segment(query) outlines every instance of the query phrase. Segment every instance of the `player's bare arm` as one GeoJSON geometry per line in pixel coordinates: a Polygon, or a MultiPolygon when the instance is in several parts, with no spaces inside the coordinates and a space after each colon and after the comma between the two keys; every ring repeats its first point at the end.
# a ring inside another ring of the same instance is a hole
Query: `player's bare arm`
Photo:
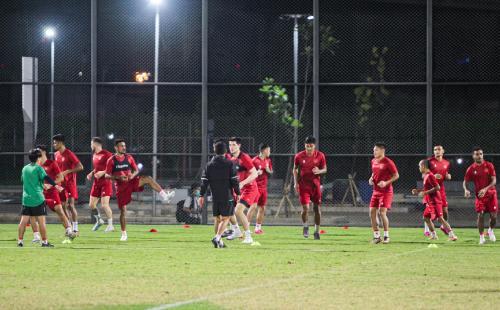
{"type": "Polygon", "coordinates": [[[467,186],[467,184],[468,182],[464,180],[463,182],[464,196],[465,198],[469,198],[471,197],[471,193],[467,186]]]}
{"type": "Polygon", "coordinates": [[[82,162],[78,163],[76,167],[75,168],[66,170],[61,173],[65,176],[71,173],[76,173],[84,170],[84,168],[82,164],[80,163],[82,162]]]}
{"type": "Polygon", "coordinates": [[[258,177],[258,173],[256,169],[253,167],[250,171],[250,175],[244,180],[240,182],[240,188],[242,188],[246,185],[252,182],[258,177]]]}
{"type": "MultiPolygon", "coordinates": [[[[380,181],[377,185],[382,188],[383,188],[391,184],[397,180],[399,179],[399,173],[395,173],[389,180],[385,181],[380,181]]],[[[373,184],[373,179],[372,182],[373,184]]]]}
{"type": "Polygon", "coordinates": [[[478,197],[482,198],[486,194],[488,190],[494,187],[495,187],[496,183],[496,176],[491,176],[490,180],[491,180],[489,185],[482,189],[478,192],[478,197]]]}
{"type": "Polygon", "coordinates": [[[321,169],[317,168],[319,167],[314,167],[312,170],[312,171],[315,175],[319,175],[324,174],[327,172],[327,167],[325,164],[325,167],[321,169]]]}

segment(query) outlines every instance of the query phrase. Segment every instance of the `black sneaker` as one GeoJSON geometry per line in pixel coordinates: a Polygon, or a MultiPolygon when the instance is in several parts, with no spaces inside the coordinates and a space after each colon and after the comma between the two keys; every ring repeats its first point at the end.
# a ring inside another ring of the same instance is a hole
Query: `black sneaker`
{"type": "Polygon", "coordinates": [[[19,247],[23,247],[24,246],[23,242],[18,242],[17,245],[19,247]]]}
{"type": "Polygon", "coordinates": [[[314,235],[314,240],[320,240],[320,236],[319,232],[315,232],[314,235]]]}
{"type": "Polygon", "coordinates": [[[233,230],[225,230],[221,237],[224,238],[225,238],[233,234],[233,230]]]}
{"type": "Polygon", "coordinates": [[[304,238],[309,238],[309,227],[303,227],[303,234],[304,238]]]}
{"type": "Polygon", "coordinates": [[[224,242],[223,244],[222,238],[218,243],[218,248],[226,248],[226,244],[224,242]]]}
{"type": "Polygon", "coordinates": [[[213,245],[214,245],[215,248],[218,248],[219,246],[218,241],[217,243],[216,238],[214,238],[211,240],[213,245]]]}
{"type": "Polygon", "coordinates": [[[380,237],[376,238],[373,238],[372,242],[373,244],[377,244],[381,242],[382,242],[382,241],[380,237]]]}
{"type": "Polygon", "coordinates": [[[45,247],[53,247],[55,246],[48,242],[46,243],[42,243],[42,245],[40,246],[45,247]]]}

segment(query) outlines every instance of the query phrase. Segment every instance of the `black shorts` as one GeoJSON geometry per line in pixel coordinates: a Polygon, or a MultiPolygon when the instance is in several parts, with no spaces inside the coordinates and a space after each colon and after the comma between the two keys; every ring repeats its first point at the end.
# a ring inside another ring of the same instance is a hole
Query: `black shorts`
{"type": "Polygon", "coordinates": [[[42,204],[36,207],[29,207],[23,206],[22,208],[21,215],[26,216],[46,216],[47,214],[46,206],[45,203],[42,203],[42,204]]]}
{"type": "Polygon", "coordinates": [[[226,217],[234,215],[234,203],[232,200],[228,202],[213,202],[213,216],[215,217],[222,216],[226,217]]]}

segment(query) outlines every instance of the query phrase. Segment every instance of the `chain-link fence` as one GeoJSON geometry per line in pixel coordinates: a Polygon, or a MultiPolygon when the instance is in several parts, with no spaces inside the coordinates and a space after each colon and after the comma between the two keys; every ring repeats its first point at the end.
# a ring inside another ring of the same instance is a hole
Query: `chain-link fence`
{"type": "MultiPolygon", "coordinates": [[[[211,146],[214,139],[241,136],[244,151],[256,156],[260,142],[271,145],[274,172],[269,183],[269,200],[265,222],[269,224],[298,224],[299,202],[289,187],[291,162],[296,149],[301,151],[304,137],[316,133],[321,149],[327,156],[328,172],[322,179],[324,196],[323,223],[334,225],[368,225],[370,162],[373,142],[384,141],[388,147],[388,154],[398,166],[401,177],[395,184],[394,207],[390,215],[395,226],[415,226],[421,223],[422,205],[409,192],[422,181],[417,166],[419,159],[430,156],[433,143],[444,144],[451,166],[452,180],[446,183],[450,205],[451,225],[474,226],[473,201],[462,199],[461,180],[470,161],[473,145],[483,145],[487,159],[500,164],[500,147],[495,136],[499,133],[500,83],[497,39],[500,34],[500,3],[493,1],[459,1],[431,0],[400,1],[358,0],[354,1],[300,0],[287,1],[245,0],[169,0],[157,8],[146,0],[21,0],[1,2],[0,38],[3,43],[0,53],[0,188],[1,213],[17,212],[20,199],[20,171],[24,163],[27,142],[49,144],[52,133],[64,133],[68,147],[78,155],[88,173],[91,168],[90,137],[100,135],[112,151],[114,138],[124,138],[145,175],[156,175],[161,186],[176,188],[177,196],[168,204],[154,203],[151,190],[136,194],[130,209],[132,222],[193,223],[203,222],[202,215],[191,197],[202,167],[211,155],[211,146]],[[296,130],[278,114],[271,113],[267,96],[259,90],[267,77],[287,90],[287,113],[298,116],[300,127],[296,130]],[[38,67],[23,68],[21,57],[37,57],[38,67]],[[43,35],[47,27],[55,28],[53,63],[52,68],[51,39],[43,35]],[[37,71],[37,81],[23,80],[23,70],[37,71]],[[156,47],[158,51],[158,84],[154,84],[156,47]],[[33,108],[22,107],[29,94],[34,102],[33,108]],[[156,13],[159,17],[159,28],[155,28],[156,13]],[[35,94],[25,91],[35,86],[35,94]]],[[[80,208],[85,209],[91,184],[79,173],[80,208]]]]}

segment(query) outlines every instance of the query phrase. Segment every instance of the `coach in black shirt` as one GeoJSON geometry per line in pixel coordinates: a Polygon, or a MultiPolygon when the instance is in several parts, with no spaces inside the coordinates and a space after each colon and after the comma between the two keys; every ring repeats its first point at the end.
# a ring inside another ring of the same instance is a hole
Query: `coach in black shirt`
{"type": "Polygon", "coordinates": [[[227,225],[230,218],[234,213],[234,203],[229,202],[233,197],[233,192],[239,196],[240,194],[239,181],[236,170],[232,162],[224,157],[227,150],[226,144],[222,141],[219,141],[214,144],[214,151],[216,155],[212,159],[206,166],[201,179],[202,183],[199,202],[200,206],[204,207],[204,197],[209,186],[212,193],[215,236],[212,241],[215,248],[221,248],[225,247],[221,237],[227,225]]]}

